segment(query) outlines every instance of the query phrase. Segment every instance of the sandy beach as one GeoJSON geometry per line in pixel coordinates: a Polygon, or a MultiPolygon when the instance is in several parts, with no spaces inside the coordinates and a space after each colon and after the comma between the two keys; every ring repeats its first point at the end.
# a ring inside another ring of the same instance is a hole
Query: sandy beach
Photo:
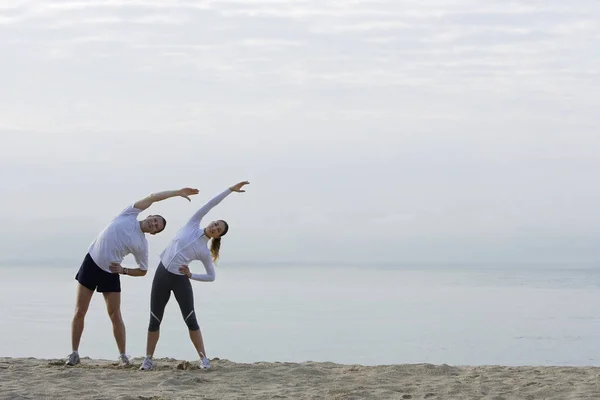
{"type": "Polygon", "coordinates": [[[544,399],[600,399],[600,367],[553,367],[455,366],[423,364],[378,366],[345,365],[315,362],[295,363],[265,363],[242,364],[214,358],[211,370],[201,370],[192,362],[170,359],[157,359],[157,369],[150,371],[139,371],[141,358],[134,359],[133,367],[120,367],[113,361],[82,358],[82,364],[75,367],[65,367],[62,360],[48,360],[29,358],[0,358],[0,399],[135,399],[139,400],[180,399],[423,399],[491,399],[496,400],[521,399],[525,400],[544,399]]]}

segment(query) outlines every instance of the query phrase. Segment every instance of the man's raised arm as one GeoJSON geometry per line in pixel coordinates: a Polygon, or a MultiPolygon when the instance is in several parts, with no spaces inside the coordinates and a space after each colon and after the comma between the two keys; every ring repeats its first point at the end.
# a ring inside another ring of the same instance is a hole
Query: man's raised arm
{"type": "Polygon", "coordinates": [[[135,202],[134,207],[140,210],[145,210],[149,207],[154,203],[173,197],[177,197],[178,196],[186,198],[189,202],[190,200],[189,196],[194,195],[199,193],[198,189],[190,188],[184,188],[179,190],[166,191],[154,193],[142,199],[135,202]]]}

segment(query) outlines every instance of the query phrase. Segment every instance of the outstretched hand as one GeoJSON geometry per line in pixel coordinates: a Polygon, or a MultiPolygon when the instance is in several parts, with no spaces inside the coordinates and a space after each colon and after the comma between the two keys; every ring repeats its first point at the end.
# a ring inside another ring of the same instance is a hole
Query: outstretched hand
{"type": "Polygon", "coordinates": [[[240,192],[245,192],[245,190],[242,190],[242,188],[245,184],[246,185],[250,183],[247,181],[243,181],[231,187],[230,188],[231,191],[240,192]]]}
{"type": "Polygon", "coordinates": [[[198,189],[192,188],[183,188],[178,191],[178,195],[185,198],[189,201],[191,201],[192,200],[188,197],[199,193],[198,189]]]}

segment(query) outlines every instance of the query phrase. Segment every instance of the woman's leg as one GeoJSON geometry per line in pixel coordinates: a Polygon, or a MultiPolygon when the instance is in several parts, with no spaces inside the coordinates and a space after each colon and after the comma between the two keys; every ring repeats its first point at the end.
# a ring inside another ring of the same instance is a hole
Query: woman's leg
{"type": "Polygon", "coordinates": [[[197,320],[194,308],[193,290],[189,278],[182,276],[181,277],[174,286],[173,291],[180,308],[184,321],[188,327],[190,338],[201,358],[206,357],[206,349],[205,351],[202,335],[197,320]]]}
{"type": "Polygon", "coordinates": [[[170,298],[171,290],[171,274],[160,264],[155,274],[152,285],[150,304],[150,320],[148,330],[147,338],[146,355],[152,357],[154,353],[160,334],[160,325],[163,318],[165,308],[170,298]]]}

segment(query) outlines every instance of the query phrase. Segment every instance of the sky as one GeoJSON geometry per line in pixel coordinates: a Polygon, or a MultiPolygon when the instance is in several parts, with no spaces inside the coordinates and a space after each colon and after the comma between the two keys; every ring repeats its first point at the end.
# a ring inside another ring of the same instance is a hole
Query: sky
{"type": "Polygon", "coordinates": [[[600,116],[600,2],[593,0],[564,1],[388,0],[140,1],[0,0],[0,166],[2,173],[0,220],[0,263],[41,262],[52,264],[79,262],[97,233],[124,207],[150,193],[190,186],[200,190],[191,203],[181,198],[165,200],[142,214],[161,213],[169,220],[165,232],[149,238],[151,264],[190,215],[208,199],[241,180],[251,181],[246,193],[230,195],[202,223],[223,217],[232,227],[223,241],[221,263],[442,263],[587,263],[600,263],[600,116]]]}

